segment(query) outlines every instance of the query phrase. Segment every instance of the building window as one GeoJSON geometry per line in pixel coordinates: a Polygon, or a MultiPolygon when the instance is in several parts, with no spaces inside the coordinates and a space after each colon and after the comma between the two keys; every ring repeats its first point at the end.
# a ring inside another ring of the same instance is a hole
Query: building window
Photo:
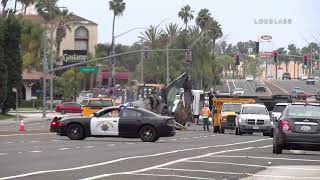
{"type": "Polygon", "coordinates": [[[88,50],[89,48],[88,49],[89,34],[88,29],[82,26],[78,27],[75,31],[75,50],[88,50]]]}

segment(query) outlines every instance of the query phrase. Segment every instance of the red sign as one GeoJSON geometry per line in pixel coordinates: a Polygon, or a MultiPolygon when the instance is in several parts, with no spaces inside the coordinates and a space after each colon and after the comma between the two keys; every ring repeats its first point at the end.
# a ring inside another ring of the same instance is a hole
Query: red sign
{"type": "Polygon", "coordinates": [[[272,40],[272,36],[268,35],[264,35],[260,36],[260,39],[264,41],[271,41],[272,40]]]}

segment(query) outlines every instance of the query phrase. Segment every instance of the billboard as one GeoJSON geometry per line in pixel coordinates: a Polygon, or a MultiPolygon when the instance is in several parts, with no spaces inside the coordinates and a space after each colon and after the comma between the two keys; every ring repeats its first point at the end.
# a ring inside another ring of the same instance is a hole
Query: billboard
{"type": "Polygon", "coordinates": [[[86,62],[88,58],[87,54],[87,50],[63,50],[63,66],[73,64],[82,62],[86,62]]]}

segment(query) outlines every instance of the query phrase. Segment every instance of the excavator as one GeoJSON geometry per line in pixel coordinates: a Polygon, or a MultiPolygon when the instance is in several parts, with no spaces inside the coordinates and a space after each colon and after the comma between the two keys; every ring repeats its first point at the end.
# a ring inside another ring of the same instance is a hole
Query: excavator
{"type": "Polygon", "coordinates": [[[194,120],[191,108],[192,102],[192,83],[188,74],[185,72],[180,76],[169,84],[163,87],[158,84],[144,84],[138,86],[139,99],[137,101],[131,102],[131,105],[135,107],[144,108],[161,115],[174,116],[178,126],[183,127],[186,125],[186,122],[194,122],[194,120]],[[181,100],[176,104],[177,101],[177,97],[181,97],[181,100]]]}

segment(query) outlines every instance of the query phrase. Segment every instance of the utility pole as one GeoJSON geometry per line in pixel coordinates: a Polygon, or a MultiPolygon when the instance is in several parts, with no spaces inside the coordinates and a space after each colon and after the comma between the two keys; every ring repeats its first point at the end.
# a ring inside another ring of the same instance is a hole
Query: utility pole
{"type": "Polygon", "coordinates": [[[167,45],[166,56],[166,84],[168,85],[170,81],[169,76],[169,50],[168,52],[169,45],[167,45]]]}
{"type": "Polygon", "coordinates": [[[42,42],[43,46],[43,63],[42,61],[43,65],[43,87],[42,91],[43,90],[42,104],[43,106],[42,105],[43,116],[41,117],[46,118],[46,92],[47,86],[46,82],[47,78],[47,49],[46,32],[46,28],[43,32],[42,42]]]}
{"type": "MultiPolygon", "coordinates": [[[[51,40],[50,45],[50,69],[53,69],[53,54],[52,56],[53,52],[52,54],[53,42],[53,31],[54,31],[52,27],[51,26],[50,35],[50,42],[51,40]]],[[[50,73],[50,111],[54,110],[53,109],[53,73],[50,73]]]]}
{"type": "Polygon", "coordinates": [[[140,79],[142,84],[144,84],[144,53],[142,50],[140,54],[141,56],[140,62],[141,64],[141,70],[140,79]]]}

